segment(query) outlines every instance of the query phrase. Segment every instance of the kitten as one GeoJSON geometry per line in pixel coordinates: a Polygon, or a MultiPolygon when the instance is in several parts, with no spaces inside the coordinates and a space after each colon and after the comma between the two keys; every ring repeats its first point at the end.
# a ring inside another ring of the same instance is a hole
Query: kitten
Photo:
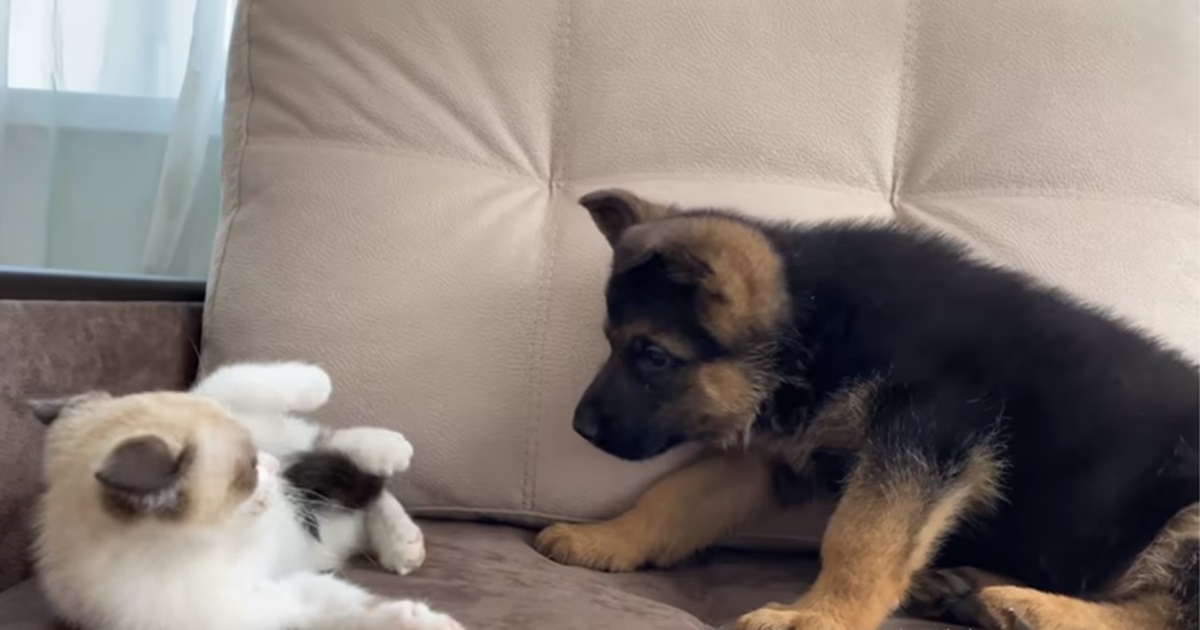
{"type": "MultiPolygon", "coordinates": [[[[364,542],[412,540],[380,524],[374,536],[370,519],[392,519],[400,505],[378,492],[357,528],[344,507],[315,506],[316,529],[304,522],[287,475],[278,458],[255,447],[251,431],[234,419],[229,407],[239,407],[238,418],[268,436],[269,403],[271,399],[266,382],[254,388],[259,394],[223,404],[215,399],[230,390],[208,390],[202,382],[193,393],[154,392],[115,398],[100,392],[33,404],[36,416],[48,425],[44,463],[45,490],[39,507],[35,558],[42,587],[60,617],[89,630],[462,630],[454,620],[412,600],[383,600],[320,569],[335,568],[364,542]]],[[[355,473],[361,478],[403,470],[412,451],[391,437],[392,450],[380,446],[386,440],[373,440],[371,448],[355,450],[359,440],[315,430],[302,421],[280,420],[274,427],[309,427],[319,451],[370,464],[355,473]]],[[[289,402],[275,413],[318,407],[329,393],[291,391],[273,400],[289,402]]],[[[294,468],[306,461],[304,453],[272,444],[294,468]]],[[[312,474],[307,478],[329,485],[328,477],[312,474]]]]}

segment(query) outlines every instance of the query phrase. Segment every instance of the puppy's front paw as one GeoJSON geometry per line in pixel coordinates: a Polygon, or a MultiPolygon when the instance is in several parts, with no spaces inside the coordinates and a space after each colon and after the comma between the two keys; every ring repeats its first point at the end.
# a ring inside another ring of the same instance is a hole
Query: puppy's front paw
{"type": "Polygon", "coordinates": [[[325,446],[348,456],[360,468],[365,472],[387,478],[408,469],[414,452],[413,447],[403,435],[395,431],[374,427],[356,427],[338,430],[328,437],[325,446]]]}
{"type": "Polygon", "coordinates": [[[736,630],[847,630],[843,625],[833,618],[814,612],[797,609],[794,607],[781,604],[769,604],[764,607],[746,614],[739,618],[736,625],[736,630]]]}
{"type": "Polygon", "coordinates": [[[396,600],[382,604],[373,611],[372,618],[380,621],[379,630],[464,630],[462,626],[448,615],[431,610],[428,606],[423,603],[411,600],[396,600]]]}
{"type": "Polygon", "coordinates": [[[607,523],[593,524],[569,524],[559,523],[540,531],[534,543],[535,547],[541,554],[563,564],[611,572],[624,572],[633,571],[646,564],[650,560],[637,543],[637,539],[607,523]]]}

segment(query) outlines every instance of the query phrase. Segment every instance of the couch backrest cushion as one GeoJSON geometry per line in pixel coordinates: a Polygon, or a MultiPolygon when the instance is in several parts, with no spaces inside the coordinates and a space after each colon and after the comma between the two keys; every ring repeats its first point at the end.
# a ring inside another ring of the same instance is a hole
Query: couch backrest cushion
{"type": "MultiPolygon", "coordinates": [[[[690,455],[686,449],[643,465],[619,462],[587,446],[569,427],[573,406],[607,349],[600,330],[609,249],[575,199],[599,187],[622,186],[661,201],[733,206],[751,214],[802,220],[879,216],[934,227],[968,243],[983,257],[1027,271],[1194,351],[1199,308],[1197,11],[1191,0],[790,2],[519,0],[243,0],[234,38],[228,87],[223,210],[205,326],[204,367],[238,358],[302,358],[325,363],[337,381],[333,401],[318,417],[333,424],[381,424],[402,429],[417,446],[414,467],[398,488],[417,512],[527,521],[610,516],[661,473],[690,455]]],[[[784,531],[795,540],[812,541],[821,521],[784,531]]]]}

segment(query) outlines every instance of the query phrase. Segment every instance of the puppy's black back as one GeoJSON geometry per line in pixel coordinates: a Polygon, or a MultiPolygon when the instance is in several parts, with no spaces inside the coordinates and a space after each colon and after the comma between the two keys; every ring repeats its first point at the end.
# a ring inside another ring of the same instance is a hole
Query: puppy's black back
{"type": "Polygon", "coordinates": [[[995,514],[950,539],[939,561],[945,565],[973,565],[1004,573],[1043,589],[1079,594],[1114,578],[1178,510],[1200,499],[1197,452],[1200,429],[1200,373],[1194,364],[1126,324],[1021,275],[975,262],[943,239],[883,226],[828,225],[811,228],[762,226],[786,261],[798,343],[805,356],[781,357],[781,369],[803,364],[813,400],[832,393],[849,378],[881,378],[891,387],[931,388],[968,402],[961,414],[913,421],[911,431],[946,458],[985,435],[995,436],[1009,467],[1002,480],[1005,500],[995,514]]]}

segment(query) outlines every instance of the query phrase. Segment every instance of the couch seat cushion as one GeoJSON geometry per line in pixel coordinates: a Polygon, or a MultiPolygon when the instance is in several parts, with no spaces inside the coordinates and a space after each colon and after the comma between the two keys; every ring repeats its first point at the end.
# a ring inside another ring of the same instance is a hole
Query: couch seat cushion
{"type": "MultiPolygon", "coordinates": [[[[803,590],[816,573],[816,560],[808,555],[718,551],[670,571],[650,571],[631,574],[607,574],[558,565],[540,556],[529,546],[534,533],[506,526],[447,522],[425,522],[429,557],[425,566],[412,575],[402,578],[365,567],[349,570],[349,577],[383,595],[421,598],[453,614],[470,630],[607,630],[615,627],[636,630],[704,630],[730,627],[739,614],[768,601],[791,599],[803,590]]],[[[56,630],[44,601],[31,581],[0,594],[0,630],[56,630]]],[[[945,625],[896,619],[882,627],[888,630],[949,630],[945,625]]]]}

